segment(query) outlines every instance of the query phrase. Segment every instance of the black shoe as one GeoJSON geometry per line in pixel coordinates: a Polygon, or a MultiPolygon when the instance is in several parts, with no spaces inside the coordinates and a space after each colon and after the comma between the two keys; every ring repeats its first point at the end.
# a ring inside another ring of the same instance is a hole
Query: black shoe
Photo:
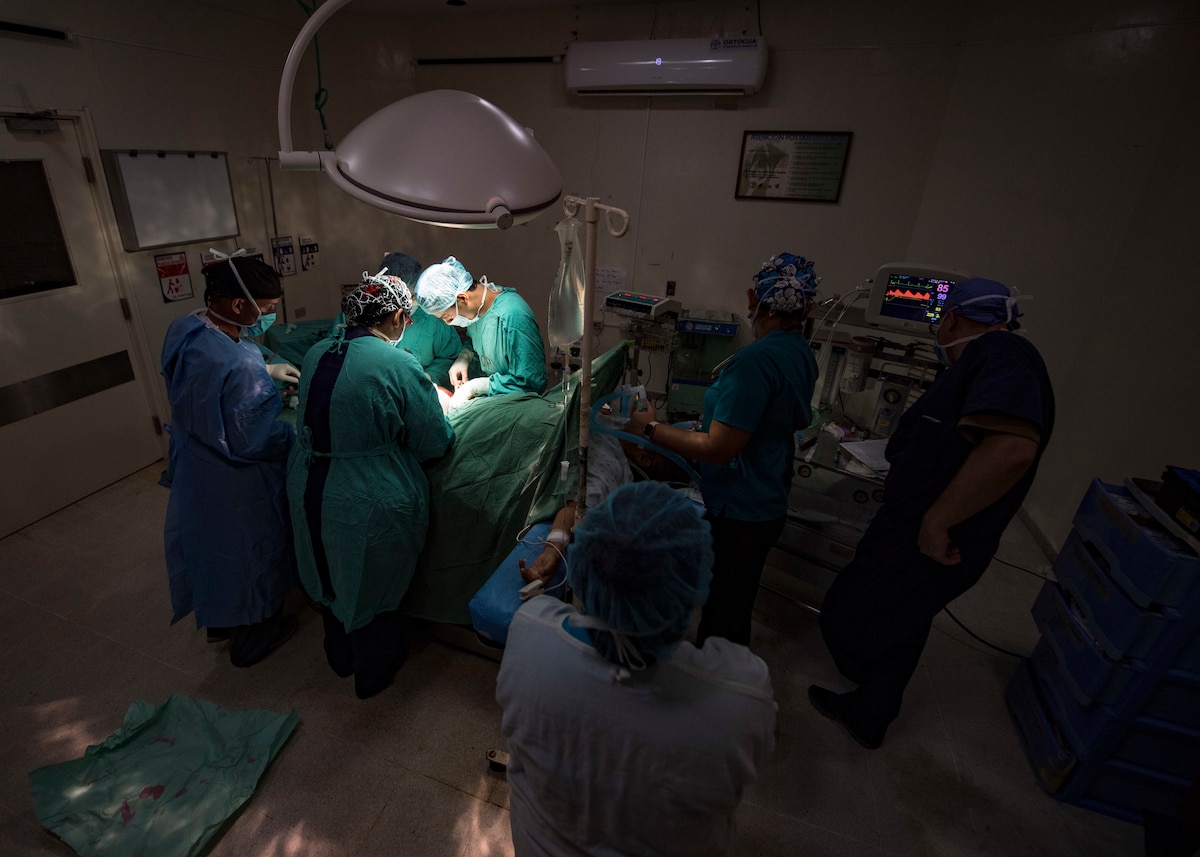
{"type": "Polygon", "coordinates": [[[857,743],[865,749],[877,749],[881,746],[883,738],[882,734],[877,737],[867,735],[862,731],[850,725],[846,718],[841,696],[828,689],[815,685],[810,685],[808,689],[808,696],[811,704],[823,716],[835,722],[857,743]]]}
{"type": "Polygon", "coordinates": [[[373,697],[391,685],[396,674],[406,661],[408,654],[408,640],[403,638],[400,650],[390,670],[384,673],[371,676],[366,676],[359,672],[355,672],[355,692],[357,697],[364,700],[373,697]]]}
{"type": "Polygon", "coordinates": [[[209,643],[216,643],[228,641],[231,636],[231,629],[218,627],[208,627],[206,630],[206,641],[209,643]]]}
{"type": "Polygon", "coordinates": [[[272,651],[278,648],[288,641],[295,633],[298,628],[298,618],[294,615],[289,614],[282,617],[277,635],[275,639],[271,644],[268,651],[272,651]]]}

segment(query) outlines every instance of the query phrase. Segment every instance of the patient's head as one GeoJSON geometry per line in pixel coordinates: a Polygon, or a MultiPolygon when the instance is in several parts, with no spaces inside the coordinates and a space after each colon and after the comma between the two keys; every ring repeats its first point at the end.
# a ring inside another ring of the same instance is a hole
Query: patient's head
{"type": "MultiPolygon", "coordinates": [[[[713,561],[710,527],[698,506],[681,493],[654,481],[619,486],[597,508],[589,509],[583,523],[575,528],[573,543],[567,556],[567,578],[580,602],[581,612],[605,623],[629,639],[647,664],[661,657],[687,633],[693,613],[707,598],[713,561]]],[[[609,633],[595,632],[591,635],[598,651],[609,660],[620,664],[615,641],[609,633]]]]}

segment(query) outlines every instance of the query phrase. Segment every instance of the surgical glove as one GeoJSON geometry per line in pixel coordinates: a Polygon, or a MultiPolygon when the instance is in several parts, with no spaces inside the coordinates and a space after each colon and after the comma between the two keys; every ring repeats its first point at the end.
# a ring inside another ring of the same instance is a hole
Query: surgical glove
{"type": "Polygon", "coordinates": [[[459,388],[468,381],[468,373],[472,352],[468,350],[463,350],[452,365],[449,371],[449,376],[451,384],[455,389],[459,388]]]}
{"type": "Polygon", "coordinates": [[[286,385],[298,385],[300,380],[300,373],[296,368],[286,363],[277,363],[273,364],[267,364],[267,370],[271,378],[286,385]]]}
{"type": "Polygon", "coordinates": [[[467,381],[455,391],[450,403],[451,409],[459,407],[475,397],[488,395],[489,387],[489,381],[488,376],[467,381]]]}

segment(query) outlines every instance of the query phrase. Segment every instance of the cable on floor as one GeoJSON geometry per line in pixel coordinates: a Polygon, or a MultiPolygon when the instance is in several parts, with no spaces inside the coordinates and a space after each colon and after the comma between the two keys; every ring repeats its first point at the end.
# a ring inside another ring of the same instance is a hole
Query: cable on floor
{"type": "Polygon", "coordinates": [[[993,561],[997,562],[1039,578],[1043,580],[1053,580],[1053,578],[1039,573],[1010,562],[1003,560],[998,557],[993,557],[993,561]]]}
{"type": "Polygon", "coordinates": [[[960,628],[977,641],[997,651],[1015,658],[1022,659],[1028,656],[1010,651],[994,644],[984,639],[973,632],[954,616],[948,608],[943,608],[944,611],[960,628]]]}

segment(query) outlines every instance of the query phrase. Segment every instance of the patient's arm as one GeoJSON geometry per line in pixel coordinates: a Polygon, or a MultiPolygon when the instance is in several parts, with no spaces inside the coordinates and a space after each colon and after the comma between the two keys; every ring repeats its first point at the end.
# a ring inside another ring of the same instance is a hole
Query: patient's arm
{"type": "Polygon", "coordinates": [[[528,582],[540,580],[547,584],[556,574],[566,550],[575,516],[575,501],[570,501],[555,515],[550,534],[563,533],[567,540],[560,543],[557,538],[553,543],[548,541],[539,555],[528,567],[523,559],[518,560],[518,568],[523,579],[528,582]]]}

